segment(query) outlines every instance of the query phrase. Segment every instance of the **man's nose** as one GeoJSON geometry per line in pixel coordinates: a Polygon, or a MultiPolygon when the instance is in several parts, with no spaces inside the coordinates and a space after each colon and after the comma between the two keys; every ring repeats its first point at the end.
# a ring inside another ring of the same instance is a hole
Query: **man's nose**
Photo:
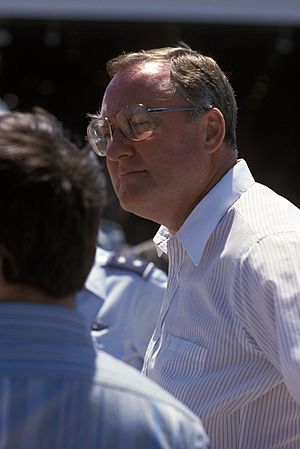
{"type": "Polygon", "coordinates": [[[106,156],[108,159],[116,161],[122,157],[129,157],[133,155],[134,150],[133,146],[134,142],[124,135],[122,131],[118,128],[114,130],[111,142],[107,145],[107,152],[106,156]]]}

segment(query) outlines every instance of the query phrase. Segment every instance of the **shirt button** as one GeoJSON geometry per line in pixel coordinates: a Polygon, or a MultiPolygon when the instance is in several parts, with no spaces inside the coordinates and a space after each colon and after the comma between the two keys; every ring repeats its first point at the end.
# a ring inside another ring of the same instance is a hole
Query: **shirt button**
{"type": "Polygon", "coordinates": [[[94,322],[92,326],[92,330],[96,331],[100,331],[107,328],[107,327],[102,325],[101,323],[95,322],[94,322]]]}

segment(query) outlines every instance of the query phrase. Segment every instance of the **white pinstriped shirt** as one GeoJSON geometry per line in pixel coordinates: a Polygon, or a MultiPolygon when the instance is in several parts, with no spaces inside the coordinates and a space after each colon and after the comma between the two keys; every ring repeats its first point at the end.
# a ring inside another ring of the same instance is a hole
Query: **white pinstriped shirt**
{"type": "Polygon", "coordinates": [[[166,228],[161,227],[154,241],[169,256],[169,281],[159,320],[146,354],[144,372],[188,406],[201,418],[212,443],[212,449],[300,449],[300,210],[268,188],[255,182],[245,162],[241,159],[220,181],[195,208],[176,235],[171,236],[166,228]]]}

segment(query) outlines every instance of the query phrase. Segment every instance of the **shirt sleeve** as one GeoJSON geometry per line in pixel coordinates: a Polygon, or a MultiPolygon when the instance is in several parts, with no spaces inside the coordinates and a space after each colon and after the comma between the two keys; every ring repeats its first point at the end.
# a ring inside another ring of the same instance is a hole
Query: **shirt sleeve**
{"type": "Polygon", "coordinates": [[[280,371],[284,382],[293,398],[300,404],[300,234],[295,232],[279,233],[262,239],[251,246],[240,262],[237,273],[240,294],[237,308],[246,330],[256,343],[265,356],[280,371]]]}

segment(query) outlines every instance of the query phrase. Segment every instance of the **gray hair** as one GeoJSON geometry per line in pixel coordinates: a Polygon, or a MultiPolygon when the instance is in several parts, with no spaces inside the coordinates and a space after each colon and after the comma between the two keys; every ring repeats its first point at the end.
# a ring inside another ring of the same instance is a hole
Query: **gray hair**
{"type": "Polygon", "coordinates": [[[196,118],[204,111],[214,107],[218,108],[222,113],[225,119],[226,131],[224,140],[234,148],[236,147],[236,138],[237,106],[234,91],[227,77],[215,60],[196,51],[195,51],[184,44],[180,46],[169,47],[147,50],[143,50],[122,54],[108,61],[107,66],[107,72],[112,79],[118,72],[129,67],[133,67],[151,61],[157,61],[168,62],[170,66],[170,70],[171,88],[174,93],[177,93],[187,100],[197,111],[192,114],[192,119],[196,118]]]}

